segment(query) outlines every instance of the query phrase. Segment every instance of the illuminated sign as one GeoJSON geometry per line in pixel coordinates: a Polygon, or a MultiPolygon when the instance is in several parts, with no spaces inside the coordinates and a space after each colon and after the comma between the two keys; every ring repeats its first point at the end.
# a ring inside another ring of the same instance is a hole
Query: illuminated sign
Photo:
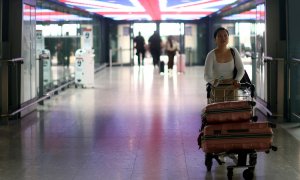
{"type": "Polygon", "coordinates": [[[234,3],[237,0],[56,0],[62,3],[64,3],[70,7],[78,8],[104,16],[116,20],[150,20],[148,21],[157,20],[193,20],[202,18],[207,16],[221,9],[227,5],[234,3]]]}
{"type": "MultiPolygon", "coordinates": [[[[51,21],[55,22],[60,21],[66,22],[64,21],[91,21],[92,19],[93,18],[84,17],[76,15],[60,12],[48,9],[38,8],[36,8],[36,21],[51,21]]],[[[27,11],[25,6],[24,15],[24,19],[26,19],[26,17],[29,17],[30,13],[28,10],[27,11]]]]}
{"type": "Polygon", "coordinates": [[[251,9],[253,10],[242,12],[242,13],[229,16],[222,18],[225,20],[256,20],[260,19],[260,20],[265,18],[265,12],[261,10],[257,11],[256,9],[251,9]]]}

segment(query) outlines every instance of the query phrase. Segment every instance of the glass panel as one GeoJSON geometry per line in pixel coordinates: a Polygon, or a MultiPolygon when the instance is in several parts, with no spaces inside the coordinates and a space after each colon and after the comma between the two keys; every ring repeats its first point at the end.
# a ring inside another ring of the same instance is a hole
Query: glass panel
{"type": "Polygon", "coordinates": [[[37,96],[38,88],[37,74],[36,57],[36,43],[35,39],[36,21],[36,9],[35,7],[31,7],[31,23],[30,27],[31,41],[31,55],[30,59],[31,73],[31,98],[33,98],[37,96]]]}
{"type": "Polygon", "coordinates": [[[250,79],[252,80],[252,54],[255,50],[255,47],[253,42],[255,37],[254,35],[255,31],[254,32],[255,25],[254,23],[244,22],[239,22],[241,23],[236,23],[236,36],[239,40],[239,42],[237,46],[235,46],[239,51],[245,68],[248,74],[250,79]]]}
{"type": "MultiPolygon", "coordinates": [[[[300,1],[290,1],[287,4],[287,29],[288,55],[287,64],[288,75],[287,79],[288,85],[288,100],[289,105],[287,111],[291,121],[299,123],[300,121],[300,42],[300,38],[299,34],[300,30],[299,17],[300,12],[299,9],[300,5],[300,1]]],[[[295,130],[299,131],[298,128],[295,130]]]]}
{"type": "Polygon", "coordinates": [[[114,31],[110,32],[110,34],[113,39],[111,39],[112,44],[111,49],[111,56],[110,54],[111,61],[113,65],[117,65],[130,64],[130,56],[131,52],[130,43],[131,45],[130,38],[130,24],[121,24],[117,26],[117,28],[116,32],[114,31]],[[116,33],[116,37],[115,35],[116,33]]]}
{"type": "Polygon", "coordinates": [[[56,87],[68,82],[74,78],[75,64],[75,54],[77,50],[83,48],[94,49],[95,54],[94,59],[96,68],[103,64],[105,60],[100,59],[99,53],[100,53],[101,38],[99,37],[101,28],[100,27],[100,23],[98,19],[94,19],[89,15],[83,14],[67,7],[61,7],[50,2],[42,1],[38,1],[37,16],[37,24],[36,28],[41,37],[40,43],[37,43],[37,53],[45,52],[49,54],[49,63],[45,63],[42,69],[44,77],[44,86],[43,84],[44,93],[56,87]],[[87,42],[86,32],[89,31],[89,37],[87,42]]]}
{"type": "Polygon", "coordinates": [[[197,55],[197,25],[193,24],[185,24],[184,31],[185,33],[184,38],[185,52],[184,50],[186,57],[186,63],[191,66],[192,65],[196,64],[198,60],[197,55]]]}
{"type": "Polygon", "coordinates": [[[256,24],[255,29],[256,35],[255,39],[256,43],[256,57],[255,55],[256,64],[255,62],[256,68],[256,87],[257,96],[259,97],[266,102],[267,102],[267,67],[263,60],[263,58],[265,51],[265,5],[263,4],[258,6],[257,5],[256,11],[257,9],[256,16],[256,24]]]}
{"type": "Polygon", "coordinates": [[[300,107],[299,109],[300,101],[300,70],[299,72],[300,66],[300,61],[296,62],[298,63],[291,63],[290,70],[290,75],[291,81],[289,82],[294,82],[290,84],[291,96],[291,115],[292,121],[296,121],[299,122],[300,118],[300,107]]]}
{"type": "Polygon", "coordinates": [[[35,62],[36,61],[35,52],[35,8],[31,6],[24,4],[23,7],[23,29],[22,50],[22,56],[24,59],[24,63],[22,66],[21,70],[22,74],[21,87],[22,88],[21,92],[25,92],[21,95],[21,103],[22,103],[34,98],[36,95],[36,86],[35,81],[36,83],[36,79],[35,73],[36,75],[35,62]]]}

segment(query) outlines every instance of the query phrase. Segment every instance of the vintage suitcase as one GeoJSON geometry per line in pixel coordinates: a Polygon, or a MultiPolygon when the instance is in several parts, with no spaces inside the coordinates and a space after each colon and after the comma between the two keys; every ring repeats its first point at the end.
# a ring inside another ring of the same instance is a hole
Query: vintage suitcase
{"type": "Polygon", "coordinates": [[[245,150],[268,151],[272,146],[272,142],[273,132],[271,126],[268,122],[259,122],[255,123],[251,122],[246,123],[233,123],[219,124],[209,125],[205,126],[201,139],[201,146],[202,150],[206,153],[219,153],[224,152],[245,150]]]}
{"type": "Polygon", "coordinates": [[[253,117],[252,109],[255,104],[255,102],[251,101],[228,101],[226,102],[220,102],[208,104],[203,110],[202,113],[202,120],[207,124],[221,123],[242,122],[250,121],[253,117]]]}
{"type": "Polygon", "coordinates": [[[186,64],[185,55],[184,54],[180,54],[176,56],[178,57],[177,61],[177,72],[181,73],[185,73],[186,66],[185,62],[186,64]]]}

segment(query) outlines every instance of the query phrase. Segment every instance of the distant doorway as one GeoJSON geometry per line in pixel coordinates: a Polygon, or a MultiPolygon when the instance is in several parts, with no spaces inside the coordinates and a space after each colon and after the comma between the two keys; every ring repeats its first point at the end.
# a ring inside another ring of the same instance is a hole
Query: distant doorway
{"type": "MultiPolygon", "coordinates": [[[[144,64],[147,65],[152,64],[152,59],[151,55],[148,50],[148,40],[153,33],[157,30],[156,27],[156,23],[134,23],[133,26],[133,38],[137,36],[139,32],[140,32],[143,37],[144,37],[146,45],[146,56],[144,60],[144,64]]],[[[134,61],[134,65],[138,65],[138,57],[136,55],[136,50],[137,49],[133,48],[134,61]]]]}

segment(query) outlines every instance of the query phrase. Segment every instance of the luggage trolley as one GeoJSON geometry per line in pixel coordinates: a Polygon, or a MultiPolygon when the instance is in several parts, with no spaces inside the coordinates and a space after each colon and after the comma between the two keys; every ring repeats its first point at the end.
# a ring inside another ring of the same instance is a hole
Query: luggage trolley
{"type": "Polygon", "coordinates": [[[198,137],[198,145],[205,153],[205,163],[207,171],[211,171],[214,158],[217,161],[219,165],[226,164],[220,158],[221,156],[228,157],[233,160],[233,165],[227,165],[227,174],[228,180],[233,179],[233,168],[246,168],[243,172],[244,179],[249,180],[253,179],[255,166],[257,162],[257,152],[264,152],[268,153],[271,148],[274,152],[278,148],[272,145],[272,141],[273,133],[272,128],[275,128],[275,125],[268,122],[257,122],[257,116],[254,116],[254,110],[255,103],[253,99],[255,95],[255,85],[247,83],[242,85],[238,89],[228,84],[221,84],[215,87],[210,84],[207,84],[207,105],[202,114],[202,123],[199,136],[198,137]]]}

